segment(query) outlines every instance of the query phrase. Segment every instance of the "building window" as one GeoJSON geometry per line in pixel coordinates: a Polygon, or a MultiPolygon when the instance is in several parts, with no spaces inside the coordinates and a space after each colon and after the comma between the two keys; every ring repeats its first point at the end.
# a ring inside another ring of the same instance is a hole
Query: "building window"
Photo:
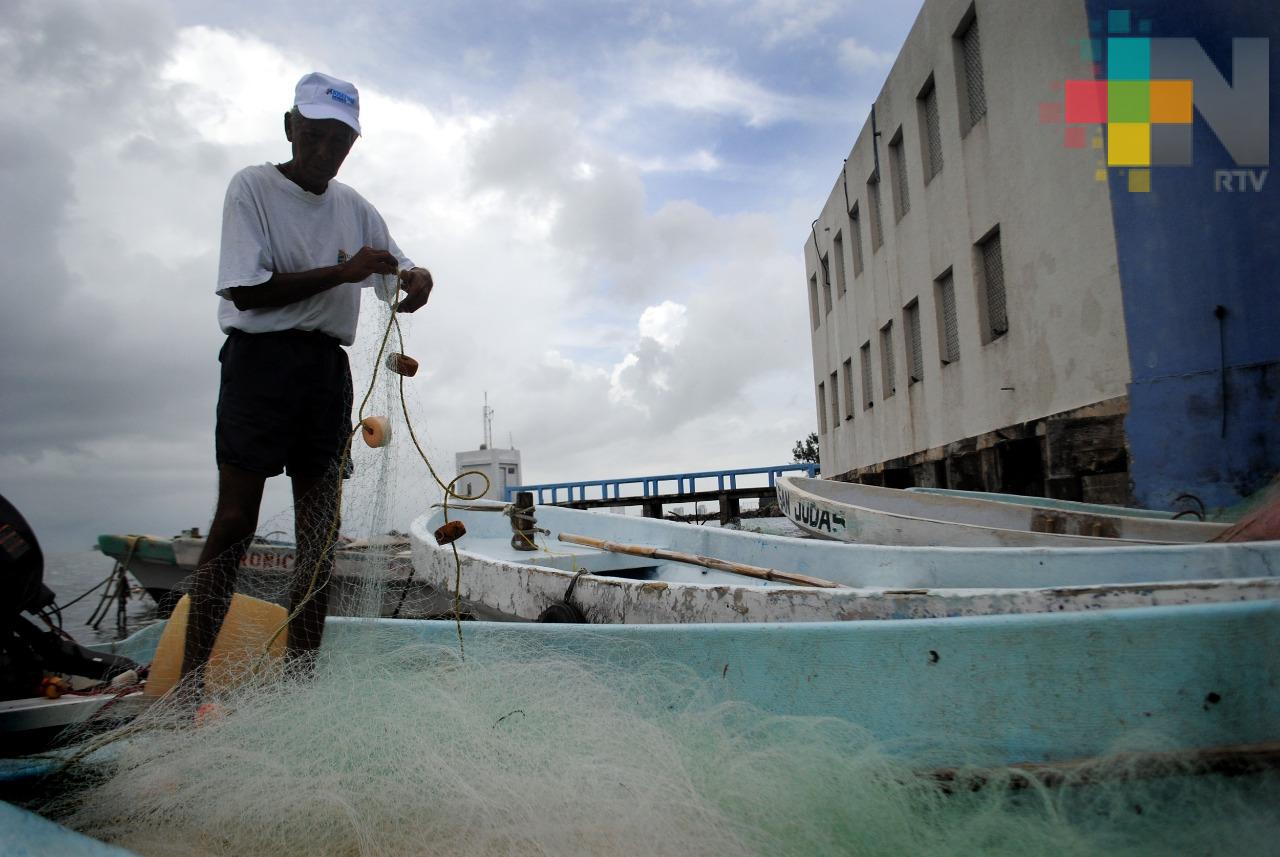
{"type": "Polygon", "coordinates": [[[980,276],[982,280],[983,306],[985,318],[986,341],[989,342],[1007,333],[1009,326],[1007,314],[1006,295],[1000,232],[998,226],[977,245],[980,276]]]}
{"type": "Polygon", "coordinates": [[[963,127],[961,132],[966,133],[986,115],[987,107],[983,75],[982,55],[977,17],[971,9],[957,34],[962,71],[960,79],[963,83],[961,94],[963,127]]]}
{"type": "Polygon", "coordinates": [[[812,329],[816,331],[819,327],[820,323],[820,315],[818,306],[817,283],[817,277],[816,273],[810,277],[809,286],[809,298],[811,313],[811,319],[812,329]]]}
{"type": "Polygon", "coordinates": [[[854,418],[854,390],[852,358],[843,361],[843,389],[845,405],[845,419],[849,420],[854,418]]]}
{"type": "Polygon", "coordinates": [[[889,320],[880,330],[880,340],[882,356],[881,362],[882,374],[882,398],[886,399],[892,397],[896,393],[895,380],[895,362],[893,346],[893,322],[889,320]]]}
{"type": "Polygon", "coordinates": [[[935,281],[935,288],[939,336],[939,350],[941,362],[944,365],[958,361],[960,357],[954,286],[953,273],[949,270],[935,281]]]}
{"type": "Polygon", "coordinates": [[[830,275],[829,259],[825,254],[820,260],[823,276],[823,292],[825,312],[828,314],[832,311],[833,306],[830,275]]]}
{"type": "Polygon", "coordinates": [[[838,378],[836,372],[832,372],[829,379],[831,395],[831,423],[833,430],[840,426],[840,406],[838,388],[838,378]]]}
{"type": "Polygon", "coordinates": [[[920,315],[918,299],[910,302],[904,309],[904,319],[908,364],[909,385],[919,382],[923,380],[923,360],[921,334],[920,315]]]}
{"type": "Polygon", "coordinates": [[[833,240],[832,255],[834,258],[835,276],[837,295],[838,298],[842,298],[846,292],[846,281],[844,259],[843,237],[841,232],[837,232],[833,240]]]}
{"type": "Polygon", "coordinates": [[[863,248],[858,203],[855,202],[849,212],[850,222],[850,234],[852,242],[853,273],[855,277],[860,276],[864,270],[863,248]]]}
{"type": "Polygon", "coordinates": [[[903,152],[903,139],[902,130],[900,127],[889,145],[890,162],[893,182],[893,194],[895,222],[899,221],[908,213],[910,206],[908,179],[906,165],[906,159],[903,152]]]}
{"type": "Polygon", "coordinates": [[[825,387],[823,383],[819,383],[817,388],[818,408],[819,434],[827,434],[826,413],[826,406],[825,387]]]}
{"type": "Polygon", "coordinates": [[[943,158],[936,86],[932,74],[919,97],[919,111],[923,132],[921,136],[925,185],[943,169],[943,158]]]}
{"type": "Polygon", "coordinates": [[[871,357],[871,349],[870,342],[866,341],[860,348],[860,366],[861,370],[863,398],[862,402],[864,410],[870,409],[874,405],[873,395],[871,357]]]}
{"type": "Polygon", "coordinates": [[[870,227],[873,252],[879,249],[883,244],[883,233],[881,215],[880,182],[878,176],[874,176],[867,184],[868,202],[870,213],[870,227]]]}

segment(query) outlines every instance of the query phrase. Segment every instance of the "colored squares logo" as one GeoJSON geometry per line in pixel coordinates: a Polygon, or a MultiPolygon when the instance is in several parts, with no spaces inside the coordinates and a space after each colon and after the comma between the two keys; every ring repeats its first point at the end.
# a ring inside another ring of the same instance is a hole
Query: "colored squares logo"
{"type": "Polygon", "coordinates": [[[1193,95],[1192,81],[1188,80],[1159,80],[1150,82],[1150,122],[1162,124],[1188,124],[1192,123],[1193,95]]]}
{"type": "Polygon", "coordinates": [[[1108,90],[1106,81],[1069,80],[1065,82],[1065,121],[1069,124],[1101,124],[1108,121],[1108,90]]]}
{"type": "Polygon", "coordinates": [[[1145,81],[1151,78],[1151,44],[1148,38],[1112,38],[1107,40],[1107,75],[1110,80],[1145,81]]]}
{"type": "Polygon", "coordinates": [[[1108,151],[1107,158],[1109,166],[1149,166],[1151,162],[1151,126],[1146,123],[1119,123],[1113,122],[1108,124],[1108,151]]]}
{"type": "MultiPolygon", "coordinates": [[[[1152,79],[1152,23],[1146,19],[1136,20],[1129,10],[1110,10],[1103,20],[1090,20],[1089,38],[1081,40],[1082,58],[1105,59],[1105,67],[1094,65],[1095,79],[1064,81],[1061,120],[1045,103],[1040,106],[1041,123],[1064,121],[1063,146],[1074,149],[1085,148],[1090,135],[1080,126],[1095,125],[1105,128],[1106,167],[1130,168],[1128,188],[1136,193],[1150,191],[1150,166],[1189,165],[1193,111],[1192,81],[1152,79]]],[[[1092,135],[1095,147],[1103,146],[1101,135],[1092,135]]]]}
{"type": "Polygon", "coordinates": [[[1146,123],[1150,121],[1150,84],[1146,81],[1124,81],[1110,80],[1107,87],[1107,122],[1112,123],[1146,123]]]}

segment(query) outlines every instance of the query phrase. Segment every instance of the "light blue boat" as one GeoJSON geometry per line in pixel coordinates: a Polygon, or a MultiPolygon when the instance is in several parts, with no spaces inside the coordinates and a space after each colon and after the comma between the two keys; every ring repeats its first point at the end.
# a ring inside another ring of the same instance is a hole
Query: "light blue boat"
{"type": "MultiPolygon", "coordinates": [[[[1229,751],[1244,758],[1280,736],[1280,601],[1053,614],[987,616],[957,619],[781,624],[626,625],[592,626],[552,624],[463,623],[467,659],[480,664],[519,643],[523,651],[585,658],[612,672],[652,667],[656,659],[696,673],[715,697],[746,702],[772,713],[837,717],[861,725],[889,752],[940,767],[956,763],[1004,764],[1062,762],[1103,756],[1117,750],[1229,751]]],[[[459,629],[451,622],[330,618],[324,641],[326,651],[372,644],[389,650],[417,642],[455,648],[459,629]]],[[[62,832],[5,806],[0,817],[8,831],[0,855],[50,853],[62,832]]],[[[162,628],[157,624],[110,648],[144,662],[152,655],[162,628]]],[[[69,853],[119,854],[66,832],[69,853]]],[[[11,780],[40,770],[32,765],[8,771],[11,780]]]]}

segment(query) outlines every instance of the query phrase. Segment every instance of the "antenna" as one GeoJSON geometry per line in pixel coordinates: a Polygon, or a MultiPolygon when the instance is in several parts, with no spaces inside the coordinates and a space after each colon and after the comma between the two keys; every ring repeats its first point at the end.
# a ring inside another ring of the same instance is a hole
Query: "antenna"
{"type": "Polygon", "coordinates": [[[482,448],[487,449],[492,448],[492,421],[494,410],[488,406],[487,399],[487,390],[484,395],[484,404],[482,412],[484,432],[484,442],[482,448]]]}

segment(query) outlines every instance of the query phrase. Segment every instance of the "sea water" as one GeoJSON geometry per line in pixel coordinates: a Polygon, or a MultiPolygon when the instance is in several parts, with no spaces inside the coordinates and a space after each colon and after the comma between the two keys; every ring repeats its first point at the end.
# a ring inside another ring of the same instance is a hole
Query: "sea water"
{"type": "MultiPolygon", "coordinates": [[[[45,552],[44,583],[55,593],[57,605],[67,604],[101,582],[112,573],[114,559],[95,550],[45,552]]],[[[62,628],[77,641],[86,645],[117,640],[121,635],[117,628],[115,603],[107,608],[107,614],[96,630],[86,625],[108,587],[104,586],[62,611],[62,628]]],[[[153,599],[137,585],[137,581],[129,576],[131,589],[126,605],[126,635],[161,620],[153,599]]]]}

